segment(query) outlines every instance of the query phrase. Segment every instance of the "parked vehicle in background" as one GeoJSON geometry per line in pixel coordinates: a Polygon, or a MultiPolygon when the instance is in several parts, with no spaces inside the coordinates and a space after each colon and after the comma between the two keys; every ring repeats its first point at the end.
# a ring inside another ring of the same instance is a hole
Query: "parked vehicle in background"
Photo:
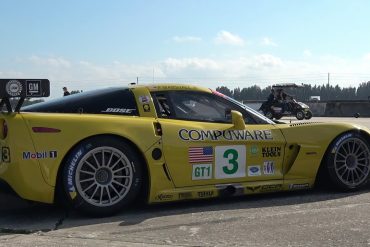
{"type": "Polygon", "coordinates": [[[262,104],[259,109],[264,115],[270,119],[279,119],[285,116],[295,116],[298,120],[309,119],[313,116],[312,112],[309,108],[309,106],[301,102],[296,101],[293,96],[287,94],[286,89],[293,88],[299,88],[304,86],[290,83],[288,84],[278,84],[271,86],[274,93],[274,100],[268,100],[262,104]]]}

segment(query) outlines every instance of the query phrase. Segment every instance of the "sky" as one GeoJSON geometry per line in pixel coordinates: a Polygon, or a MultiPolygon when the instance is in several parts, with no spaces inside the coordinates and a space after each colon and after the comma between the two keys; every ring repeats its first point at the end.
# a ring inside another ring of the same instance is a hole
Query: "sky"
{"type": "Polygon", "coordinates": [[[0,0],[0,78],[48,78],[51,83],[51,98],[61,97],[63,85],[70,90],[87,90],[127,84],[138,80],[139,84],[165,82],[196,84],[212,88],[226,86],[233,89],[257,85],[264,88],[275,83],[293,82],[320,85],[328,83],[345,87],[357,87],[360,83],[370,81],[370,1],[364,0],[348,1],[338,0],[253,0],[176,0],[138,0],[134,1],[116,0],[68,0],[58,1],[36,0],[0,0]]]}

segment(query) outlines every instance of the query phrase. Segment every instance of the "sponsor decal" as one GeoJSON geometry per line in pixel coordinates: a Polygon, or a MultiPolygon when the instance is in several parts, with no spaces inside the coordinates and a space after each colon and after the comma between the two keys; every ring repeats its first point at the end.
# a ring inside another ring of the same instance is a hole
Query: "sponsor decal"
{"type": "Polygon", "coordinates": [[[302,184],[289,184],[289,189],[295,190],[304,189],[310,188],[309,187],[309,183],[306,183],[302,184]]]}
{"type": "Polygon", "coordinates": [[[185,141],[217,141],[224,140],[228,141],[247,140],[273,140],[273,138],[271,130],[255,130],[251,131],[247,130],[210,130],[180,129],[178,134],[181,139],[185,141]]]}
{"type": "Polygon", "coordinates": [[[20,96],[20,95],[22,91],[22,87],[23,89],[21,82],[20,82],[17,80],[10,80],[6,85],[6,92],[11,96],[20,96]]]}
{"type": "Polygon", "coordinates": [[[266,175],[274,175],[275,171],[275,166],[273,161],[264,161],[263,168],[263,174],[266,175]]]}
{"type": "Polygon", "coordinates": [[[192,180],[200,180],[211,179],[212,177],[212,164],[195,164],[197,165],[193,165],[192,174],[192,180]]]}
{"type": "Polygon", "coordinates": [[[10,155],[10,151],[9,147],[5,147],[5,146],[1,148],[1,159],[0,159],[2,162],[9,163],[11,162],[10,155]]]}
{"type": "Polygon", "coordinates": [[[271,185],[264,185],[261,187],[261,191],[263,192],[267,192],[278,191],[282,189],[282,184],[273,184],[271,185]]]}
{"type": "Polygon", "coordinates": [[[41,81],[39,80],[27,80],[26,83],[26,96],[41,96],[41,81]]]}
{"type": "Polygon", "coordinates": [[[260,186],[250,186],[252,187],[247,186],[246,189],[247,191],[256,192],[262,187],[260,186]]]}
{"type": "Polygon", "coordinates": [[[139,102],[143,104],[151,102],[150,101],[150,97],[145,95],[143,96],[139,96],[139,102]]]}
{"type": "Polygon", "coordinates": [[[201,198],[212,197],[214,195],[214,191],[200,191],[202,192],[197,192],[198,196],[201,198]]]}
{"type": "Polygon", "coordinates": [[[192,193],[190,192],[181,192],[183,193],[179,193],[179,199],[191,199],[192,197],[192,193]]]}
{"type": "Polygon", "coordinates": [[[215,146],[215,178],[219,179],[228,178],[237,178],[246,176],[246,149],[245,145],[234,145],[230,146],[215,146]]]}
{"type": "Polygon", "coordinates": [[[258,153],[258,147],[254,145],[250,147],[250,151],[251,155],[257,155],[258,153]]]}
{"type": "Polygon", "coordinates": [[[351,133],[344,135],[335,143],[334,147],[331,152],[331,153],[335,153],[339,146],[344,140],[353,136],[353,134],[351,133]]]}
{"type": "Polygon", "coordinates": [[[262,147],[262,157],[280,157],[281,153],[281,147],[262,147]]]}
{"type": "Polygon", "coordinates": [[[259,165],[255,165],[253,166],[248,166],[248,176],[260,176],[261,174],[261,170],[259,165]]]}
{"type": "Polygon", "coordinates": [[[173,198],[173,195],[169,194],[161,194],[157,195],[156,199],[161,201],[170,200],[173,198]]]}
{"type": "Polygon", "coordinates": [[[189,163],[211,162],[213,162],[213,148],[209,146],[205,147],[189,147],[188,151],[189,163]]]}
{"type": "Polygon", "coordinates": [[[100,112],[107,113],[123,113],[130,114],[134,111],[136,111],[136,109],[132,109],[118,108],[108,108],[105,110],[100,112]]]}
{"type": "MultiPolygon", "coordinates": [[[[76,188],[75,190],[73,179],[75,168],[77,164],[78,159],[82,156],[83,150],[82,151],[81,149],[77,151],[76,155],[75,155],[70,163],[68,168],[67,181],[68,190],[70,193],[70,195],[74,195],[72,193],[76,191],[76,188]]],[[[72,198],[73,200],[73,197],[72,198]]]]}
{"type": "Polygon", "coordinates": [[[150,105],[148,104],[144,104],[143,107],[144,112],[150,112],[150,105]]]}
{"type": "Polygon", "coordinates": [[[23,158],[23,160],[34,159],[45,159],[49,158],[53,159],[57,158],[57,151],[48,151],[34,152],[24,151],[22,156],[23,158]]]}

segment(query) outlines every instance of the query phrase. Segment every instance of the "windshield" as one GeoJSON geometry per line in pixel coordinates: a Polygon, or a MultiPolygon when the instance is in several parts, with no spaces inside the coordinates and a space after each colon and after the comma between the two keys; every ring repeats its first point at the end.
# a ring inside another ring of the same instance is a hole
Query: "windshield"
{"type": "Polygon", "coordinates": [[[275,122],[274,122],[257,111],[249,107],[234,99],[219,92],[215,91],[212,90],[213,93],[220,96],[229,101],[235,104],[249,112],[250,114],[254,116],[254,118],[260,120],[259,122],[265,122],[269,124],[275,124],[275,122]]]}

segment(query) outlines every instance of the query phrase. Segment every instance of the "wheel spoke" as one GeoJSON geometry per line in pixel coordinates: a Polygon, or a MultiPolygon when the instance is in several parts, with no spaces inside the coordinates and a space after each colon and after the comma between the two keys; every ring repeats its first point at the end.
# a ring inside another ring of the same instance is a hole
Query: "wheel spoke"
{"type": "Polygon", "coordinates": [[[98,169],[91,164],[91,163],[86,160],[85,160],[84,164],[85,163],[89,166],[95,171],[98,169]]]}
{"type": "Polygon", "coordinates": [[[112,151],[109,159],[106,166],[109,167],[110,167],[110,164],[113,157],[113,153],[114,155],[113,151],[112,151]]]}
{"type": "Polygon", "coordinates": [[[84,193],[90,189],[95,185],[98,187],[98,186],[95,182],[93,183],[85,189],[83,191],[84,193]]]}
{"type": "Polygon", "coordinates": [[[99,203],[101,204],[103,200],[104,187],[101,187],[100,190],[100,196],[99,203]]]}
{"type": "Polygon", "coordinates": [[[79,171],[82,173],[88,174],[93,176],[96,174],[92,172],[89,171],[81,170],[79,171]]]}
{"type": "Polygon", "coordinates": [[[119,158],[114,164],[114,165],[110,167],[112,170],[113,170],[116,165],[121,161],[121,158],[119,158]]]}
{"type": "Polygon", "coordinates": [[[114,171],[112,171],[114,174],[124,169],[128,169],[129,168],[126,164],[126,166],[124,166],[114,171]]]}
{"type": "Polygon", "coordinates": [[[119,193],[114,186],[110,184],[109,187],[112,188],[117,195],[117,196],[121,195],[119,193]]]}
{"type": "Polygon", "coordinates": [[[341,169],[346,167],[346,164],[344,164],[337,168],[338,171],[341,170],[341,169]]]}
{"type": "Polygon", "coordinates": [[[94,178],[86,178],[88,179],[80,180],[80,183],[83,183],[89,181],[94,180],[94,178]]]}
{"type": "Polygon", "coordinates": [[[112,201],[112,197],[110,196],[110,192],[109,187],[105,187],[106,192],[107,191],[109,202],[110,204],[112,201]]]}
{"type": "Polygon", "coordinates": [[[354,171],[352,169],[351,172],[352,181],[353,185],[355,182],[354,175],[354,171]]]}
{"type": "Polygon", "coordinates": [[[112,183],[114,183],[122,187],[127,188],[127,186],[122,184],[115,180],[112,180],[112,183]]]}
{"type": "Polygon", "coordinates": [[[102,166],[105,166],[105,160],[104,153],[104,149],[102,149],[102,166]]]}
{"type": "Polygon", "coordinates": [[[114,175],[113,178],[128,178],[131,176],[123,175],[114,175]]]}
{"type": "Polygon", "coordinates": [[[101,166],[101,165],[98,161],[95,155],[95,153],[93,153],[93,157],[99,169],[101,166]]]}
{"type": "Polygon", "coordinates": [[[347,156],[339,152],[337,154],[341,156],[345,159],[347,156]]]}

